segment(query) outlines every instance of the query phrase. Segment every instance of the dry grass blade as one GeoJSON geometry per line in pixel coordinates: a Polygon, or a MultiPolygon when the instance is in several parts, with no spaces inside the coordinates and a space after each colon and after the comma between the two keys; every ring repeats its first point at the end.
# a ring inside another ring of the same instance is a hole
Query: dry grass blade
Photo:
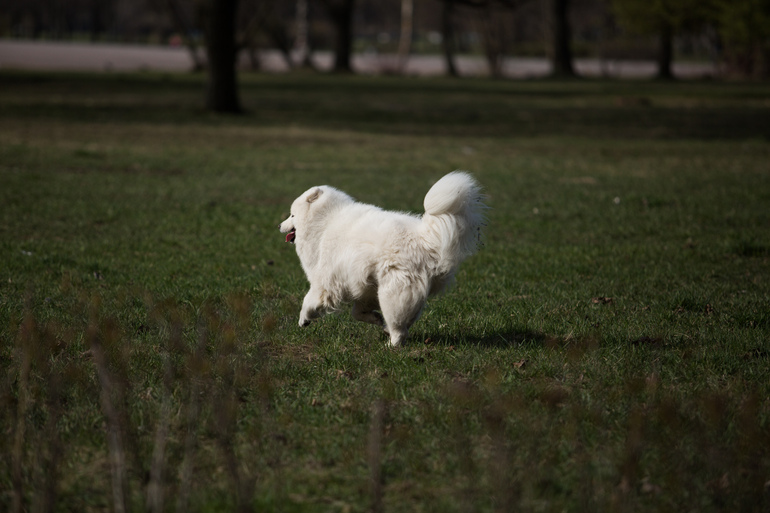
{"type": "Polygon", "coordinates": [[[14,439],[11,456],[12,464],[12,477],[13,487],[12,512],[16,513],[24,510],[24,486],[23,467],[27,410],[29,403],[29,376],[32,359],[32,347],[35,342],[35,322],[30,313],[28,312],[19,331],[17,342],[17,350],[19,363],[18,378],[18,401],[16,411],[16,422],[14,428],[14,439]]]}
{"type": "Polygon", "coordinates": [[[91,350],[101,388],[100,399],[102,410],[106,418],[107,437],[112,481],[112,492],[113,506],[115,513],[124,513],[128,511],[127,504],[129,489],[126,460],[121,427],[121,419],[113,399],[113,392],[114,388],[113,379],[107,365],[106,358],[96,327],[92,326],[89,334],[91,350]]]}
{"type": "Polygon", "coordinates": [[[198,328],[198,340],[196,349],[188,358],[188,381],[190,385],[189,395],[186,408],[184,453],[179,475],[179,490],[176,503],[176,512],[185,513],[189,510],[189,501],[192,488],[193,468],[193,463],[197,446],[197,428],[200,422],[200,402],[199,398],[201,385],[205,349],[208,341],[208,331],[202,323],[198,328]]]}
{"type": "Polygon", "coordinates": [[[59,478],[58,468],[64,452],[60,431],[57,425],[62,415],[63,406],[62,401],[63,390],[66,385],[65,378],[69,365],[65,365],[63,370],[55,368],[52,363],[54,346],[56,342],[51,326],[47,326],[40,334],[38,338],[37,364],[45,381],[46,398],[45,407],[47,418],[43,429],[44,443],[39,452],[41,474],[37,492],[33,504],[32,511],[38,513],[47,513],[55,510],[57,494],[57,482],[59,478]]]}
{"type": "Polygon", "coordinates": [[[370,508],[373,513],[379,513],[383,511],[383,488],[382,463],[382,443],[384,431],[384,421],[386,413],[386,406],[383,399],[377,399],[374,404],[372,411],[367,448],[367,457],[369,465],[370,475],[369,481],[371,500],[371,504],[370,508]]]}
{"type": "Polygon", "coordinates": [[[176,321],[172,325],[170,338],[167,350],[163,355],[164,365],[164,385],[162,389],[162,395],[159,416],[156,428],[152,458],[150,468],[150,478],[147,488],[147,511],[154,513],[161,513],[164,508],[164,483],[165,461],[165,449],[169,433],[169,425],[171,413],[172,390],[175,373],[172,359],[169,352],[181,346],[182,326],[180,322],[176,321]]]}

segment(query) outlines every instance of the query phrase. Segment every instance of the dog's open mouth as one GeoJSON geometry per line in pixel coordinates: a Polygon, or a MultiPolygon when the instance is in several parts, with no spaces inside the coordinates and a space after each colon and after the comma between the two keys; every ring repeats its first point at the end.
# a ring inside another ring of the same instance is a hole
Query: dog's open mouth
{"type": "Polygon", "coordinates": [[[286,242],[293,243],[294,243],[296,236],[296,229],[293,228],[287,233],[286,238],[286,242]]]}

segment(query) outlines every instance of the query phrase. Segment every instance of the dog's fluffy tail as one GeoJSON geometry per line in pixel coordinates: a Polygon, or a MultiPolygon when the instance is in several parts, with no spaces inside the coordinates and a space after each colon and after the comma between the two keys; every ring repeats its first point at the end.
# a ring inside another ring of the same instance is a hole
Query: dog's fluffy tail
{"type": "Polygon", "coordinates": [[[462,261],[477,251],[481,241],[481,230],[485,223],[484,212],[487,207],[483,202],[484,198],[480,186],[468,172],[455,171],[446,175],[433,185],[426,195],[424,201],[425,214],[423,220],[429,245],[437,250],[439,257],[437,273],[442,274],[451,274],[462,261]]]}

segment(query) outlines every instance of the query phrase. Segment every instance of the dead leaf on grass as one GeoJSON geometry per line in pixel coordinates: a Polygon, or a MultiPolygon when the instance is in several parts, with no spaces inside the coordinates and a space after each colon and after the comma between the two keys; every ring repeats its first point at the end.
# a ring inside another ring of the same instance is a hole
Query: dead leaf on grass
{"type": "Polygon", "coordinates": [[[337,370],[336,376],[338,379],[342,378],[346,378],[350,380],[354,379],[354,376],[352,372],[348,370],[337,370]]]}
{"type": "Polygon", "coordinates": [[[592,298],[592,303],[595,304],[609,304],[614,302],[614,298],[601,296],[600,297],[596,297],[592,298]]]}
{"type": "Polygon", "coordinates": [[[526,359],[522,359],[519,361],[514,363],[513,366],[514,368],[518,369],[523,370],[527,363],[527,361],[526,359]]]}
{"type": "Polygon", "coordinates": [[[647,494],[653,494],[657,495],[662,491],[661,487],[651,482],[650,482],[649,478],[645,478],[642,480],[640,489],[642,493],[647,494]]]}
{"type": "Polygon", "coordinates": [[[728,489],[730,486],[730,481],[729,477],[727,473],[725,473],[719,478],[710,481],[706,484],[707,488],[713,491],[722,491],[728,489]]]}

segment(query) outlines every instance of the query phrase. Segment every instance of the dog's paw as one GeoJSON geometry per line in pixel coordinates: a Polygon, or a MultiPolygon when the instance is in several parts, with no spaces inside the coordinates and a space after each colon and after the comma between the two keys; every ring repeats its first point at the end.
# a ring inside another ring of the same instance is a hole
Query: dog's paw
{"type": "Polygon", "coordinates": [[[392,329],[389,335],[389,347],[396,348],[402,346],[408,337],[408,331],[404,330],[396,329],[392,329]]]}

